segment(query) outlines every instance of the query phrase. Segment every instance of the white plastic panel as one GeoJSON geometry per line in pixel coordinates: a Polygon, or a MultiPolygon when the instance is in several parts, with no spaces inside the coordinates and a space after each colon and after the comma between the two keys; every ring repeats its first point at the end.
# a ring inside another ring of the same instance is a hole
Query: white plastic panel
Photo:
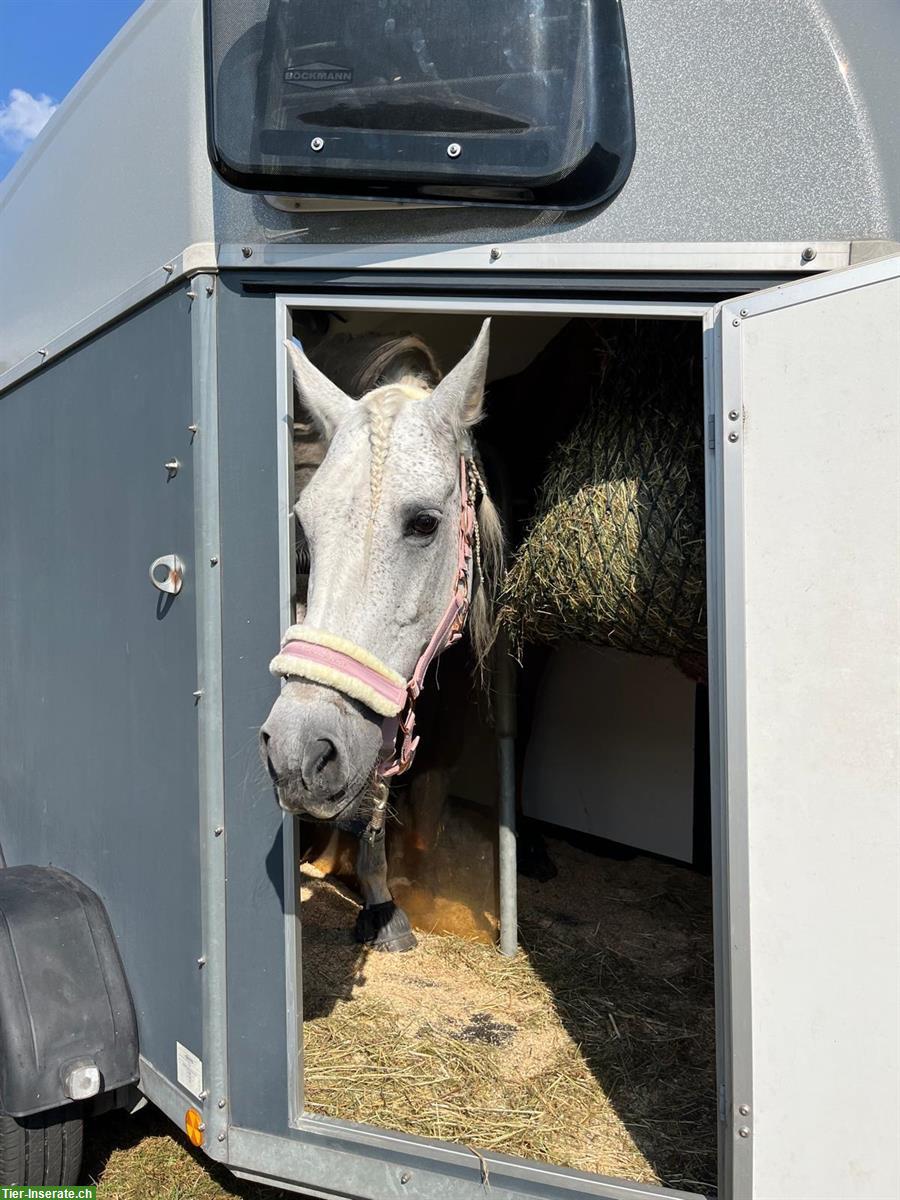
{"type": "MultiPolygon", "coordinates": [[[[752,1194],[760,1200],[849,1200],[900,1195],[900,968],[900,820],[900,278],[900,258],[838,272],[735,302],[723,312],[723,408],[719,442],[725,458],[725,494],[739,497],[725,517],[725,557],[743,557],[745,604],[725,609],[729,699],[742,693],[746,706],[746,797],[749,897],[731,896],[732,917],[748,899],[752,1049],[752,1108],[731,1133],[745,1123],[752,1151],[752,1194]],[[743,622],[745,682],[740,689],[741,652],[734,644],[743,622]]],[[[739,702],[727,714],[729,749],[741,743],[739,702]]],[[[732,956],[747,954],[746,946],[732,928],[732,956]]]]}
{"type": "Polygon", "coordinates": [[[522,804],[525,815],[690,863],[693,853],[694,715],[696,688],[670,661],[569,643],[554,650],[543,677],[525,763],[522,804]]]}

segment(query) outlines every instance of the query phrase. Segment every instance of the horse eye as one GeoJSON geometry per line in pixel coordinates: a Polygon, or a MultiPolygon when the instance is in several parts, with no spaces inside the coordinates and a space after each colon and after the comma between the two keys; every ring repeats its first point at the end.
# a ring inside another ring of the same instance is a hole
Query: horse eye
{"type": "Polygon", "coordinates": [[[437,515],[427,512],[420,512],[409,523],[409,532],[421,537],[428,536],[434,533],[439,523],[439,519],[437,515]]]}

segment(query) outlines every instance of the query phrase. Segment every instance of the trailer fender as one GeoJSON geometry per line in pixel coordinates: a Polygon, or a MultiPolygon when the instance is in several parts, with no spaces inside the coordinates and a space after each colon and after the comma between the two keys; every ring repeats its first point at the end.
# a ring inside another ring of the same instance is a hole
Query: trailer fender
{"type": "Polygon", "coordinates": [[[21,1118],[136,1082],[138,1078],[138,1044],[135,1013],[121,958],[103,903],[93,891],[75,877],[57,868],[26,865],[0,870],[0,1112],[21,1118]]]}

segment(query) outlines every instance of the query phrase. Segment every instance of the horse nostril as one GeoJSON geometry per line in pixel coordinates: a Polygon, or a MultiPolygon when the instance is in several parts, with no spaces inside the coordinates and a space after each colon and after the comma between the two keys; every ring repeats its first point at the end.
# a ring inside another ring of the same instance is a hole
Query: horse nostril
{"type": "Polygon", "coordinates": [[[269,747],[271,739],[271,735],[263,729],[260,729],[259,736],[260,753],[267,772],[272,782],[277,785],[279,781],[277,772],[271,759],[269,752],[269,747]]]}
{"type": "Polygon", "coordinates": [[[329,738],[322,737],[310,741],[306,746],[302,757],[301,772],[304,783],[310,794],[320,799],[336,797],[341,793],[347,783],[346,758],[339,744],[329,738]]]}
{"type": "Polygon", "coordinates": [[[309,759],[312,765],[312,773],[316,776],[323,774],[337,758],[337,751],[334,743],[327,739],[319,739],[310,746],[309,759]]]}

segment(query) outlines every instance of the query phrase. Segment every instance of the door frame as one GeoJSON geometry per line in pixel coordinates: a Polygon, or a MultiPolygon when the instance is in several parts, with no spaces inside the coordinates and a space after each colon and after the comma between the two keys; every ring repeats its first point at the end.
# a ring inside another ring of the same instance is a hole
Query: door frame
{"type": "MultiPolygon", "coordinates": [[[[306,295],[296,290],[275,293],[275,350],[277,366],[277,423],[282,433],[278,448],[280,578],[279,597],[284,628],[292,623],[293,557],[293,516],[291,502],[293,392],[283,341],[291,336],[291,311],[317,309],[488,315],[547,315],[663,318],[697,320],[704,347],[704,402],[707,422],[713,410],[707,359],[707,325],[719,307],[712,302],[599,299],[538,299],[504,295],[471,297],[417,295],[398,288],[361,296],[335,292],[306,295]]],[[[398,1151],[411,1170],[427,1161],[449,1165],[465,1149],[330,1118],[304,1115],[302,1105],[302,955],[300,944],[296,818],[284,817],[284,862],[286,989],[289,1124],[293,1133],[307,1143],[306,1148],[282,1144],[276,1156],[299,1182],[311,1182],[310,1169],[323,1136],[346,1152],[357,1146],[370,1164],[373,1149],[396,1163],[398,1151]]],[[[750,994],[737,994],[731,975],[731,957],[722,950],[734,943],[731,872],[739,868],[733,845],[725,855],[723,837],[738,840],[739,828],[716,815],[728,804],[727,781],[718,754],[712,761],[714,932],[717,1020],[717,1071],[719,1094],[719,1193],[730,1200],[749,1200],[749,1190],[734,1186],[725,1165],[728,1136],[721,1119],[732,1107],[724,1102],[729,1080],[738,1075],[732,1063],[749,1061],[749,1046],[732,1044],[749,1032],[749,1018],[740,1010],[750,994]]],[[[695,1195],[485,1154],[494,1190],[504,1183],[516,1195],[515,1178],[533,1187],[539,1180],[546,1196],[590,1195],[637,1200],[695,1195]]],[[[721,669],[726,654],[742,654],[742,647],[724,645],[726,625],[710,623],[710,720],[714,721],[728,673],[721,669]]],[[[708,446],[706,476],[707,521],[718,502],[719,474],[715,449],[708,446]]],[[[257,1137],[250,1130],[230,1131],[229,1144],[249,1152],[257,1137]]],[[[448,1198],[469,1194],[468,1180],[444,1178],[448,1198]]],[[[711,578],[720,568],[720,550],[708,534],[708,573],[711,578]]],[[[276,1150],[267,1137],[269,1162],[276,1150]]]]}

